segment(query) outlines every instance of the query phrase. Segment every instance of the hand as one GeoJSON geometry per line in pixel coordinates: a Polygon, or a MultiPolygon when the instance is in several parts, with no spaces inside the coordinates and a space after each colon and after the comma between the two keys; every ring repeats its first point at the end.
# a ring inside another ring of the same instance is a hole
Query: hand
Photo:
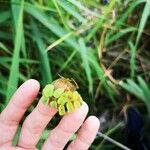
{"type": "MultiPolygon", "coordinates": [[[[30,79],[21,85],[17,91],[16,91],[8,105],[0,115],[0,150],[33,150],[37,149],[36,146],[38,142],[43,131],[49,122],[57,112],[57,110],[45,105],[40,101],[33,111],[26,118],[22,126],[22,127],[18,143],[16,147],[12,147],[12,141],[14,137],[18,127],[19,123],[28,107],[29,107],[38,94],[40,88],[39,84],[36,80],[30,79]]],[[[88,107],[85,102],[81,107],[73,113],[63,116],[60,122],[50,133],[47,139],[42,146],[42,150],[62,150],[69,140],[72,135],[79,129],[79,131],[75,140],[71,142],[67,149],[70,150],[85,150],[89,148],[95,137],[99,127],[99,121],[96,117],[92,116],[88,117],[85,122],[84,120],[88,112],[88,107]]]]}

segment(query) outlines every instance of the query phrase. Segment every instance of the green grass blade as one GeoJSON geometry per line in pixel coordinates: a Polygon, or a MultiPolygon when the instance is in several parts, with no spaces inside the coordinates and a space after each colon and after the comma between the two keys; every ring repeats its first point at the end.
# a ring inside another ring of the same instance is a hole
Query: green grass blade
{"type": "Polygon", "coordinates": [[[73,61],[73,57],[76,55],[77,51],[74,50],[68,58],[66,62],[62,65],[59,71],[60,72],[67,67],[67,66],[72,59],[73,61]]]}
{"type": "Polygon", "coordinates": [[[0,49],[1,49],[8,53],[9,54],[13,54],[9,51],[11,50],[7,50],[9,49],[1,42],[0,43],[0,49]]]}
{"type": "Polygon", "coordinates": [[[93,92],[93,82],[91,74],[91,69],[89,63],[88,57],[88,53],[87,50],[88,50],[85,45],[85,43],[83,39],[84,38],[80,38],[78,42],[79,44],[79,51],[81,55],[81,57],[83,61],[83,66],[86,72],[86,75],[88,80],[89,86],[89,91],[92,92],[93,92]]]}
{"type": "Polygon", "coordinates": [[[10,11],[3,11],[5,12],[0,12],[0,24],[4,22],[9,19],[11,15],[10,16],[10,11]]]}
{"type": "MultiPolygon", "coordinates": [[[[39,61],[35,60],[29,59],[20,58],[19,61],[20,63],[25,64],[39,64],[39,61]]],[[[0,57],[0,62],[1,64],[6,63],[10,62],[9,63],[11,62],[12,64],[12,57],[0,57]]]]}
{"type": "MultiPolygon", "coordinates": [[[[19,16],[20,6],[21,2],[20,4],[20,0],[13,0],[11,1],[12,5],[13,18],[14,28],[15,32],[17,28],[17,21],[19,16]],[[15,3],[14,2],[19,4],[17,5],[12,3],[15,3]]],[[[26,53],[25,39],[24,34],[24,30],[22,27],[22,35],[21,39],[22,37],[21,41],[22,41],[21,45],[21,49],[25,58],[27,56],[26,53]]]]}
{"type": "Polygon", "coordinates": [[[115,99],[114,96],[115,95],[112,89],[109,85],[105,77],[105,74],[103,70],[98,63],[94,55],[90,55],[89,60],[91,65],[93,69],[97,73],[98,79],[99,77],[100,82],[104,88],[106,92],[110,98],[113,104],[116,106],[116,104],[117,104],[115,99]]]}
{"type": "Polygon", "coordinates": [[[75,9],[71,3],[65,0],[58,0],[58,2],[57,0],[58,4],[70,14],[76,18],[81,22],[85,21],[84,20],[84,18],[79,14],[77,9],[75,9]]]}
{"type": "Polygon", "coordinates": [[[74,32],[69,32],[69,33],[63,36],[59,39],[51,44],[51,45],[47,47],[46,51],[48,51],[52,49],[53,48],[58,45],[66,39],[71,36],[74,32]]]}
{"type": "Polygon", "coordinates": [[[39,59],[40,63],[41,71],[40,70],[42,77],[43,85],[45,85],[52,82],[52,77],[51,70],[49,62],[48,54],[45,51],[45,45],[42,39],[41,38],[40,32],[38,28],[34,22],[32,22],[33,35],[33,39],[34,39],[37,45],[39,54],[39,59]]]}
{"type": "MultiPolygon", "coordinates": [[[[56,20],[51,17],[51,18],[44,13],[40,10],[33,8],[29,7],[25,7],[25,11],[31,15],[35,18],[40,22],[47,28],[52,32],[57,35],[57,36],[61,38],[63,36],[67,34],[67,31],[62,28],[56,20]]],[[[75,38],[71,36],[68,40],[68,38],[64,40],[66,41],[64,42],[66,42],[70,45],[77,50],[78,50],[78,46],[75,38]]]]}
{"type": "Polygon", "coordinates": [[[66,29],[68,29],[68,27],[66,23],[65,19],[61,10],[58,5],[58,4],[57,0],[53,0],[53,2],[60,17],[61,21],[66,29]]]}
{"type": "Polygon", "coordinates": [[[18,142],[21,131],[21,127],[20,124],[18,128],[15,136],[12,143],[14,147],[15,146],[16,146],[18,142]]]}
{"type": "Polygon", "coordinates": [[[5,40],[9,40],[7,41],[12,40],[12,35],[9,35],[11,34],[3,31],[0,31],[0,39],[3,40],[1,39],[5,40]]]}
{"type": "Polygon", "coordinates": [[[105,17],[106,19],[106,16],[110,13],[112,9],[115,4],[116,0],[111,0],[109,4],[106,8],[102,15],[103,16],[100,18],[103,18],[99,20],[95,26],[90,32],[88,36],[86,37],[86,41],[89,41],[94,35],[97,31],[102,25],[104,20],[105,17]]]}
{"type": "Polygon", "coordinates": [[[19,14],[16,26],[16,33],[15,38],[14,49],[13,58],[11,66],[9,78],[8,83],[7,91],[6,95],[6,99],[5,103],[7,104],[10,98],[16,89],[18,84],[19,74],[19,55],[21,46],[21,42],[23,25],[23,14],[24,0],[22,0],[21,3],[19,14]]]}
{"type": "Polygon", "coordinates": [[[143,91],[145,104],[146,104],[149,115],[150,118],[150,90],[148,86],[144,80],[140,77],[138,77],[138,81],[140,86],[143,91]]]}
{"type": "Polygon", "coordinates": [[[130,28],[126,28],[122,30],[111,36],[111,38],[110,38],[106,41],[105,45],[108,46],[113,42],[117,40],[128,33],[131,33],[137,30],[135,27],[128,27],[130,28]]]}
{"type": "Polygon", "coordinates": [[[129,79],[127,79],[127,82],[130,87],[132,87],[135,92],[136,94],[136,92],[141,95],[143,94],[143,92],[141,88],[140,88],[138,84],[136,84],[133,80],[129,79]]]}
{"type": "Polygon", "coordinates": [[[146,2],[142,16],[140,22],[137,36],[136,41],[136,46],[137,46],[140,39],[142,33],[146,24],[148,17],[150,14],[150,0],[146,0],[146,2]]]}
{"type": "Polygon", "coordinates": [[[137,92],[132,85],[129,84],[122,81],[120,81],[119,84],[121,87],[125,89],[129,92],[133,94],[142,100],[144,99],[144,95],[141,89],[139,93],[139,91],[137,92]]]}
{"type": "Polygon", "coordinates": [[[83,11],[87,13],[96,17],[100,17],[99,14],[99,12],[96,12],[87,8],[87,7],[84,6],[86,5],[81,5],[83,4],[79,1],[71,0],[66,0],[69,1],[71,3],[79,9],[81,10],[79,11],[83,11]]]}
{"type": "MultiPolygon", "coordinates": [[[[134,8],[135,10],[137,6],[143,3],[145,3],[145,0],[139,0],[137,1],[130,1],[128,4],[129,7],[123,12],[124,13],[119,16],[121,17],[117,19],[115,25],[116,28],[118,29],[125,25],[124,23],[127,19],[130,13],[131,14],[133,10],[134,12],[134,8]]],[[[114,35],[113,34],[117,31],[111,30],[110,29],[109,35],[110,37],[114,35]]]]}
{"type": "Polygon", "coordinates": [[[130,76],[132,79],[135,75],[136,63],[136,61],[135,63],[136,55],[136,48],[131,41],[129,41],[130,53],[131,53],[130,66],[130,76]]]}

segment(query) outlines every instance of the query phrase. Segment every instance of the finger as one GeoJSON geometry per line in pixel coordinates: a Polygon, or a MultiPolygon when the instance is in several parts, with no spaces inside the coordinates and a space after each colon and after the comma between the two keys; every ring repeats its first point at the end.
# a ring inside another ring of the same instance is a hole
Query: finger
{"type": "Polygon", "coordinates": [[[20,136],[18,143],[18,146],[23,148],[30,149],[35,149],[38,142],[44,129],[47,125],[48,123],[55,114],[56,114],[57,110],[46,105],[41,101],[40,101],[36,107],[29,116],[28,116],[23,124],[23,125],[20,136]]]}
{"type": "Polygon", "coordinates": [[[55,129],[52,130],[48,138],[43,145],[42,150],[46,150],[50,149],[55,150],[62,150],[66,144],[69,140],[72,135],[77,131],[82,124],[88,112],[88,107],[86,103],[84,103],[80,108],[73,113],[65,115],[55,129]]]}
{"type": "Polygon", "coordinates": [[[67,150],[79,150],[79,149],[83,150],[87,150],[89,148],[93,141],[99,128],[100,124],[99,119],[94,116],[90,116],[84,123],[79,131],[79,132],[76,139],[72,142],[71,143],[68,147],[67,150]]]}
{"type": "Polygon", "coordinates": [[[15,134],[17,130],[18,125],[22,117],[26,110],[31,104],[37,95],[39,90],[39,84],[36,80],[30,79],[21,85],[17,91],[16,91],[11,100],[7,106],[1,114],[0,117],[0,145],[6,143],[10,145],[11,145],[12,139],[13,139],[15,134]]]}
{"type": "MultiPolygon", "coordinates": [[[[28,150],[26,149],[17,147],[7,146],[9,145],[0,147],[0,150],[28,150]]],[[[27,149],[30,150],[39,150],[37,148],[35,149],[27,149]]]]}

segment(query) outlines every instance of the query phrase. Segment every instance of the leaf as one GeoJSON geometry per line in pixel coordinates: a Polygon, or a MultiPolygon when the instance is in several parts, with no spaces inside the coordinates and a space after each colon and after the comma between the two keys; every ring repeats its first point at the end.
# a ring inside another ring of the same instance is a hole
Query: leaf
{"type": "Polygon", "coordinates": [[[76,18],[81,22],[85,21],[84,20],[84,18],[79,14],[77,9],[75,9],[71,3],[65,0],[59,0],[57,1],[59,5],[63,8],[70,14],[76,18]]]}
{"type": "Polygon", "coordinates": [[[91,62],[92,67],[96,73],[101,83],[104,87],[104,88],[112,101],[115,106],[116,104],[116,102],[114,98],[115,93],[114,93],[113,89],[109,86],[105,77],[104,72],[100,66],[99,65],[95,57],[96,56],[91,55],[90,59],[89,57],[90,64],[91,62]]]}
{"type": "Polygon", "coordinates": [[[92,28],[89,34],[86,38],[86,41],[88,41],[94,36],[97,31],[103,24],[105,18],[107,18],[107,16],[111,11],[113,7],[115,4],[116,0],[111,0],[109,4],[104,11],[101,18],[99,19],[101,20],[98,20],[97,24],[92,28]]]}
{"type": "Polygon", "coordinates": [[[45,130],[44,130],[41,136],[41,139],[46,140],[47,139],[50,132],[51,131],[47,129],[45,130]]]}
{"type": "Polygon", "coordinates": [[[42,77],[42,81],[43,85],[45,85],[51,82],[52,82],[52,77],[51,68],[50,66],[48,54],[45,51],[45,44],[42,39],[41,36],[40,32],[36,24],[32,21],[31,24],[33,31],[33,36],[32,34],[33,41],[34,39],[36,43],[38,48],[37,50],[38,50],[39,59],[40,63],[40,67],[41,71],[40,70],[42,77]]]}
{"type": "Polygon", "coordinates": [[[140,39],[141,35],[143,31],[147,21],[148,21],[148,17],[150,14],[150,0],[146,0],[146,1],[143,13],[142,12],[142,16],[140,22],[137,36],[136,40],[136,44],[135,45],[137,46],[140,39]]]}
{"type": "Polygon", "coordinates": [[[71,35],[75,32],[69,32],[69,33],[65,35],[56,41],[51,44],[51,45],[47,47],[46,51],[49,51],[50,50],[61,43],[63,41],[69,37],[71,36],[69,35],[71,35]]]}
{"type": "MultiPolygon", "coordinates": [[[[11,0],[12,6],[12,10],[13,14],[12,14],[14,26],[14,29],[16,32],[17,28],[17,21],[19,17],[20,6],[21,2],[20,0],[11,0]],[[19,5],[16,5],[17,4],[19,5]]],[[[20,40],[21,40],[21,49],[23,53],[24,57],[27,57],[26,52],[25,40],[24,33],[24,28],[22,28],[22,36],[20,40]]],[[[25,1],[24,3],[24,8],[25,6],[25,1]]]]}
{"type": "Polygon", "coordinates": [[[137,92],[142,95],[142,90],[139,86],[139,85],[134,82],[133,80],[129,79],[127,79],[127,81],[128,85],[129,85],[137,92]]]}
{"type": "Polygon", "coordinates": [[[133,78],[135,74],[136,64],[135,65],[136,53],[136,48],[130,40],[129,43],[130,49],[131,53],[130,51],[131,55],[130,64],[130,74],[131,78],[133,78]]]}
{"type": "MultiPolygon", "coordinates": [[[[122,14],[120,14],[121,17],[116,20],[115,23],[115,28],[118,29],[120,29],[123,25],[124,27],[124,23],[127,19],[130,14],[132,14],[132,11],[134,11],[138,5],[142,4],[140,3],[145,3],[145,0],[140,0],[136,1],[131,1],[129,4],[129,6],[127,10],[125,12],[124,10],[122,14]]],[[[110,38],[115,35],[116,30],[110,30],[110,32],[106,35],[109,36],[110,38]]]]}
{"type": "Polygon", "coordinates": [[[96,12],[91,9],[90,11],[89,7],[88,9],[86,5],[83,5],[85,4],[79,1],[71,0],[66,0],[68,1],[78,8],[79,10],[80,8],[80,13],[82,11],[88,13],[88,14],[96,17],[100,17],[100,16],[99,12],[96,12]]]}
{"type": "Polygon", "coordinates": [[[81,55],[81,57],[83,61],[83,66],[85,69],[86,75],[88,80],[89,86],[89,91],[92,92],[93,92],[93,82],[91,73],[91,69],[89,63],[88,54],[87,50],[88,50],[85,45],[85,43],[83,39],[84,38],[80,38],[78,42],[79,44],[79,51],[81,55]]]}
{"type": "Polygon", "coordinates": [[[146,105],[149,115],[150,118],[150,90],[148,86],[144,80],[140,77],[138,77],[138,83],[140,84],[135,83],[133,80],[129,79],[128,78],[127,83],[125,83],[122,81],[119,83],[121,87],[122,87],[128,91],[133,94],[137,97],[144,101],[144,102],[146,105]]]}
{"type": "Polygon", "coordinates": [[[106,46],[108,46],[113,42],[117,40],[128,33],[131,33],[138,30],[134,27],[130,27],[128,28],[122,29],[122,30],[113,35],[105,42],[106,46]]]}
{"type": "Polygon", "coordinates": [[[3,11],[5,12],[1,12],[0,17],[1,15],[0,20],[0,24],[4,22],[9,19],[10,15],[11,17],[10,11],[3,11]]]}
{"type": "Polygon", "coordinates": [[[20,124],[17,130],[16,134],[13,140],[13,144],[12,142],[13,146],[16,146],[18,142],[21,131],[21,127],[20,124]]]}
{"type": "MultiPolygon", "coordinates": [[[[25,11],[31,15],[35,18],[40,22],[47,28],[59,37],[61,38],[63,36],[67,34],[67,31],[62,28],[59,24],[59,22],[57,22],[57,20],[51,17],[51,18],[41,11],[41,10],[29,7],[25,7],[25,11]]],[[[68,38],[64,40],[71,46],[77,50],[78,50],[78,45],[74,37],[70,37],[72,38],[68,38]]],[[[26,4],[28,4],[27,1],[26,4]]]]}
{"type": "Polygon", "coordinates": [[[71,55],[70,55],[66,61],[62,66],[61,64],[61,67],[59,71],[60,72],[67,67],[67,66],[73,59],[73,58],[77,53],[78,52],[74,50],[71,55]]]}
{"type": "MultiPolygon", "coordinates": [[[[139,76],[138,79],[139,84],[141,88],[141,90],[142,88],[145,96],[145,99],[149,104],[150,107],[150,90],[148,86],[144,80],[139,76]]],[[[138,92],[138,91],[137,90],[137,92],[138,92]]]]}
{"type": "Polygon", "coordinates": [[[140,77],[138,77],[138,81],[141,88],[143,90],[144,98],[143,100],[145,101],[149,115],[150,118],[150,90],[148,86],[144,80],[140,77]]]}
{"type": "Polygon", "coordinates": [[[16,89],[18,84],[19,74],[19,55],[21,46],[21,42],[23,26],[23,12],[24,0],[22,0],[21,3],[19,14],[17,21],[16,30],[15,41],[15,45],[14,49],[12,62],[10,72],[8,83],[7,91],[6,95],[6,99],[5,104],[7,104],[10,98],[16,89]]]}
{"type": "Polygon", "coordinates": [[[65,13],[63,16],[63,14],[60,8],[59,8],[57,0],[53,0],[53,2],[58,13],[60,17],[61,21],[66,29],[68,29],[68,28],[65,17],[64,18],[65,13]]]}
{"type": "Polygon", "coordinates": [[[127,83],[123,83],[125,82],[121,81],[120,80],[119,85],[125,89],[129,92],[135,95],[141,99],[142,99],[143,101],[144,97],[142,90],[141,89],[139,93],[139,91],[137,92],[132,85],[131,85],[127,83]]]}
{"type": "Polygon", "coordinates": [[[2,49],[9,54],[12,54],[4,44],[0,42],[0,48],[2,49]]]}

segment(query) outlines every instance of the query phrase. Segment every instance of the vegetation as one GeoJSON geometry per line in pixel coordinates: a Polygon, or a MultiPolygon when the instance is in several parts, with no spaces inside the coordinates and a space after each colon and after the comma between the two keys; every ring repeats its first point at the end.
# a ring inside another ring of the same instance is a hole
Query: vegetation
{"type": "MultiPolygon", "coordinates": [[[[59,78],[58,74],[68,78],[73,78],[78,84],[80,88],[79,91],[85,101],[89,104],[90,110],[90,114],[94,114],[102,120],[105,116],[108,120],[102,122],[101,128],[101,132],[105,133],[114,139],[124,144],[125,137],[121,134],[122,130],[122,120],[118,117],[124,105],[129,104],[133,104],[140,108],[143,117],[148,121],[150,114],[150,90],[149,86],[150,80],[150,55],[149,51],[150,39],[150,0],[92,0],[51,0],[47,1],[41,0],[0,0],[0,113],[9,101],[11,96],[20,84],[30,78],[36,78],[40,83],[42,88],[53,80],[59,78]]],[[[105,141],[98,135],[90,149],[121,149],[114,144],[105,141]]],[[[49,132],[58,121],[60,117],[56,116],[52,123],[45,131],[38,145],[39,148],[49,132]]],[[[32,111],[37,102],[37,100],[28,111],[27,114],[32,111]]]]}

